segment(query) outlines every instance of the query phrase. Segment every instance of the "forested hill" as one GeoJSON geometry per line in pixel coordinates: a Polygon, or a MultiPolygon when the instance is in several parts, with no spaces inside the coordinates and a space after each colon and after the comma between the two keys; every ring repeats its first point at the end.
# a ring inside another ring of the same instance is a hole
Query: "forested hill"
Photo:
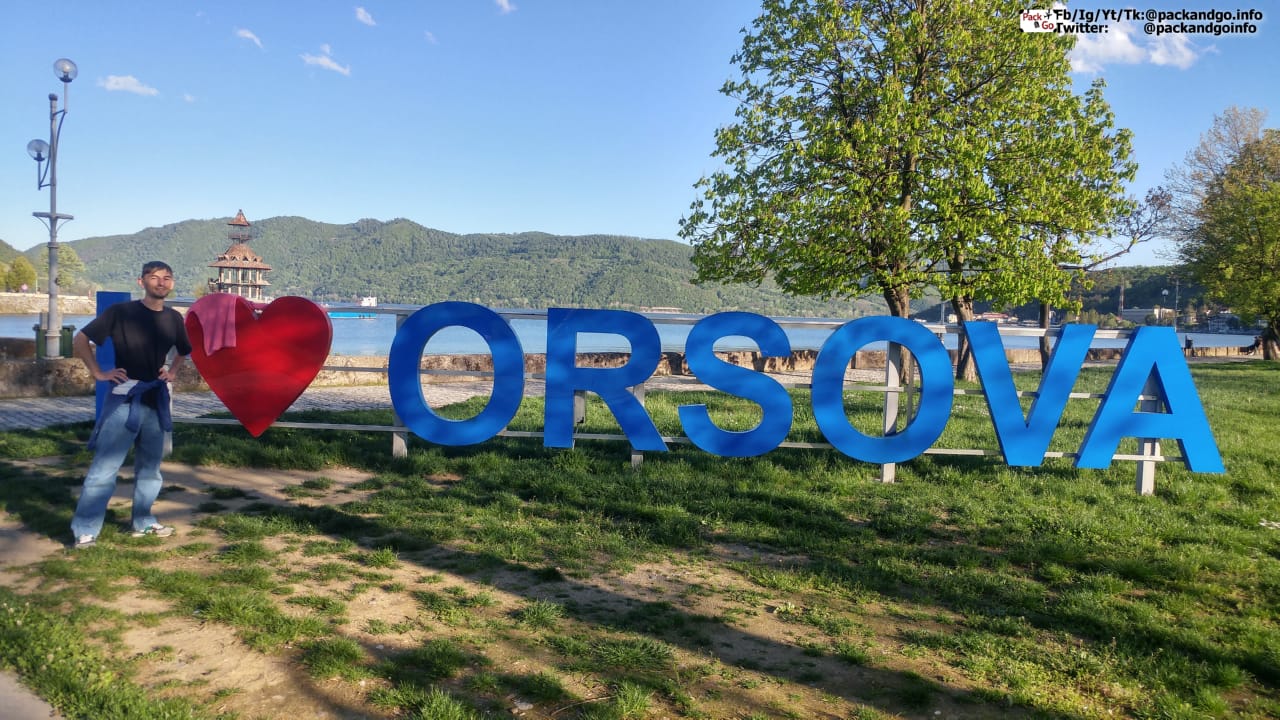
{"type": "Polygon", "coordinates": [[[10,262],[21,253],[2,239],[0,239],[0,263],[8,263],[10,262]]]}
{"type": "MultiPolygon", "coordinates": [[[[830,302],[786,296],[773,286],[694,285],[690,247],[673,241],[600,235],[558,236],[541,233],[459,235],[432,229],[402,218],[390,221],[363,220],[345,225],[326,224],[297,217],[278,217],[253,222],[250,248],[273,268],[268,276],[270,296],[298,295],[321,301],[351,301],[370,294],[385,303],[425,304],[446,300],[470,301],[492,307],[531,308],[564,307],[627,308],[675,307],[686,312],[704,313],[736,309],[775,315],[846,317],[884,312],[880,297],[830,302]]],[[[209,266],[229,245],[227,219],[191,220],[125,235],[90,238],[69,242],[84,263],[86,276],[107,290],[131,290],[143,261],[162,258],[173,266],[178,279],[176,295],[191,296],[215,273],[209,266]]]]}

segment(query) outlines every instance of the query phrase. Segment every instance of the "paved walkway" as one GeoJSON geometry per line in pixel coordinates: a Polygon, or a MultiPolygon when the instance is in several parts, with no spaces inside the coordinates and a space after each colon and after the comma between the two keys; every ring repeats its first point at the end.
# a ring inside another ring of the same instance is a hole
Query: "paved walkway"
{"type": "MultiPolygon", "coordinates": [[[[91,396],[72,396],[68,397],[51,397],[0,399],[0,431],[41,428],[53,425],[93,421],[95,412],[95,398],[91,396]]],[[[387,386],[346,386],[309,389],[291,406],[290,410],[334,409],[338,410],[392,407],[387,386]]],[[[174,393],[173,414],[175,418],[193,418],[216,412],[226,412],[225,406],[212,392],[206,391],[174,393]]],[[[461,400],[480,391],[459,389],[440,394],[451,396],[468,392],[461,400]]]]}
{"type": "Polygon", "coordinates": [[[14,675],[6,671],[0,673],[0,707],[4,708],[3,717],[7,720],[48,720],[61,718],[54,708],[23,686],[14,675]]]}
{"type": "MultiPolygon", "coordinates": [[[[90,396],[0,399],[0,431],[41,428],[61,424],[93,421],[95,412],[95,398],[90,396]]],[[[289,411],[318,410],[346,410],[391,408],[392,404],[387,385],[341,386],[309,388],[290,406],[289,411]]],[[[432,407],[460,402],[477,395],[488,394],[492,384],[485,382],[453,382],[424,385],[424,396],[432,407]]],[[[194,418],[217,412],[227,412],[224,404],[210,391],[176,392],[173,396],[173,417],[178,418],[194,418]]],[[[527,395],[542,395],[542,382],[529,381],[526,388],[527,395]]]]}

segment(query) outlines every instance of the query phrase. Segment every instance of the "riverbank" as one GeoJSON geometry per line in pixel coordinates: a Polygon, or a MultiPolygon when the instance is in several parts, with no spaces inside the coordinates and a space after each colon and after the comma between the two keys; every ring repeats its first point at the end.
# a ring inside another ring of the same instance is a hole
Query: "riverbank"
{"type": "MultiPolygon", "coordinates": [[[[0,315],[25,315],[36,314],[48,311],[48,298],[46,294],[33,292],[23,293],[0,292],[0,315]]],[[[96,303],[94,298],[88,296],[74,295],[59,295],[58,304],[60,312],[65,315],[92,315],[96,313],[96,303]]]]}

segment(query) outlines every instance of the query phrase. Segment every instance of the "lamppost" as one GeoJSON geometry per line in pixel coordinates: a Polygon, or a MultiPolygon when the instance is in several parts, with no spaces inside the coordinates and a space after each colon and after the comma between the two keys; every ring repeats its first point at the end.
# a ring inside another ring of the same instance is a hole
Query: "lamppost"
{"type": "Polygon", "coordinates": [[[73,220],[73,215],[57,213],[57,172],[56,168],[59,138],[62,124],[67,111],[67,100],[69,85],[77,76],[78,70],[75,62],[61,57],[53,65],[57,77],[63,84],[63,96],[62,109],[58,110],[58,96],[52,92],[48,97],[50,104],[50,134],[48,143],[41,139],[35,139],[28,143],[27,151],[37,163],[38,190],[48,186],[50,190],[50,208],[48,212],[32,212],[33,216],[42,220],[49,229],[49,276],[47,290],[49,298],[49,308],[44,329],[45,339],[45,358],[52,358],[60,355],[61,319],[58,304],[57,265],[57,231],[59,222],[73,220]],[[44,164],[47,157],[48,165],[44,164]]]}
{"type": "MultiPolygon", "coordinates": [[[[1167,309],[1168,307],[1167,300],[1169,293],[1168,289],[1166,288],[1161,290],[1162,298],[1162,308],[1167,309]]],[[[1156,324],[1162,324],[1162,317],[1158,317],[1157,320],[1160,321],[1156,324]]],[[[1175,320],[1174,322],[1176,330],[1176,309],[1175,312],[1175,320]]]]}

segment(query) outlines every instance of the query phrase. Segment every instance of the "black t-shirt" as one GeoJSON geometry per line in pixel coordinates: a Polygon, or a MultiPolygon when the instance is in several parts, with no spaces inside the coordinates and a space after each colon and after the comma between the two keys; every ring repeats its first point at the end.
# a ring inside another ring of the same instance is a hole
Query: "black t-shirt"
{"type": "MultiPolygon", "coordinates": [[[[171,348],[176,348],[179,355],[188,356],[192,350],[182,315],[175,310],[167,307],[159,311],[150,310],[138,300],[110,305],[83,328],[82,332],[97,345],[101,345],[110,337],[114,350],[116,367],[124,368],[130,380],[155,381],[171,348]]],[[[152,398],[144,396],[144,401],[153,405],[152,398]]]]}

